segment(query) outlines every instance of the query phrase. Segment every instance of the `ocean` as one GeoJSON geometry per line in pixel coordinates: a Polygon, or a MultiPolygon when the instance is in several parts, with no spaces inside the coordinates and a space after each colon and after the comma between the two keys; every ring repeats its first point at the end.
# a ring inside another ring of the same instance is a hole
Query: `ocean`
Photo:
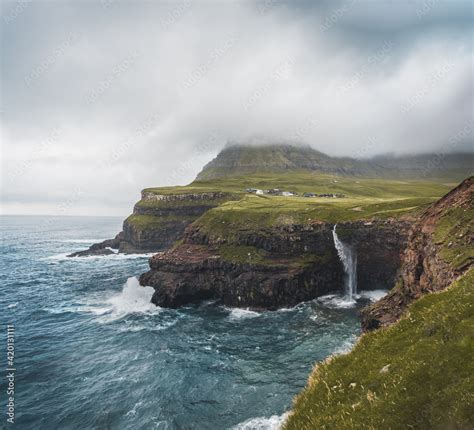
{"type": "MultiPolygon", "coordinates": [[[[113,217],[68,217],[2,216],[1,221],[1,279],[2,377],[7,374],[7,325],[14,326],[14,412],[16,428],[25,429],[277,429],[291,405],[292,400],[304,386],[314,364],[334,353],[348,350],[361,332],[357,312],[362,303],[354,307],[344,306],[337,295],[302,304],[292,309],[260,313],[239,309],[231,309],[209,302],[174,310],[157,308],[149,302],[154,289],[139,286],[137,277],[147,269],[149,255],[118,255],[69,259],[66,254],[83,249],[95,242],[112,237],[120,230],[122,219],[113,217]]],[[[6,427],[7,378],[1,377],[2,418],[0,428],[6,427]]]]}

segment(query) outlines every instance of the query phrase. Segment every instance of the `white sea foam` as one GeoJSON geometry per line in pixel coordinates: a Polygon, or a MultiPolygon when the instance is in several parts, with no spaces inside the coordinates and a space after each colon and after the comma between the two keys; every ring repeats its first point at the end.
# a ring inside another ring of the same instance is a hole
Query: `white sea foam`
{"type": "Polygon", "coordinates": [[[331,294],[329,295],[322,296],[317,299],[320,303],[329,308],[350,308],[355,306],[357,302],[354,299],[350,300],[345,296],[331,294]]]}
{"type": "Polygon", "coordinates": [[[89,243],[91,244],[96,243],[100,243],[107,239],[100,239],[95,238],[97,239],[67,239],[57,240],[57,242],[66,243],[83,243],[87,244],[89,243]]]}
{"type": "MultiPolygon", "coordinates": [[[[72,312],[89,313],[99,317],[98,322],[106,323],[118,320],[130,314],[144,314],[149,315],[158,313],[162,310],[151,302],[151,298],[154,292],[152,287],[140,286],[137,277],[129,277],[125,283],[121,292],[110,297],[96,297],[84,304],[79,306],[63,308],[59,310],[48,310],[53,313],[64,312],[72,312]]],[[[140,331],[142,328],[125,327],[124,331],[140,331]]]]}
{"type": "Polygon", "coordinates": [[[291,311],[300,310],[296,307],[292,307],[294,308],[280,308],[273,312],[293,312],[291,311]]]}
{"type": "Polygon", "coordinates": [[[367,299],[373,302],[377,301],[384,297],[388,292],[388,290],[377,289],[379,290],[365,291],[361,291],[360,293],[360,297],[366,299],[367,299]]]}
{"type": "Polygon", "coordinates": [[[334,350],[334,353],[339,354],[345,354],[349,353],[352,349],[356,340],[357,339],[355,335],[350,339],[348,339],[343,342],[339,347],[334,350]]]}
{"type": "MultiPolygon", "coordinates": [[[[125,324],[118,328],[118,331],[122,333],[129,332],[133,333],[135,332],[146,331],[157,332],[168,329],[169,327],[173,326],[177,323],[179,318],[177,316],[174,320],[164,321],[144,321],[138,320],[140,321],[135,321],[131,324],[125,324]]],[[[158,308],[156,312],[159,312],[160,308],[158,308]]]]}
{"type": "Polygon", "coordinates": [[[285,413],[280,416],[276,415],[269,417],[262,417],[252,418],[241,423],[235,426],[230,430],[276,430],[280,429],[282,425],[288,416],[288,413],[285,413]]]}
{"type": "Polygon", "coordinates": [[[137,277],[130,277],[126,282],[121,293],[114,296],[107,300],[106,303],[111,306],[110,310],[112,319],[118,319],[133,313],[143,313],[150,314],[158,312],[161,309],[155,305],[150,301],[155,289],[151,287],[144,287],[140,286],[137,277]]]}
{"type": "Polygon", "coordinates": [[[228,308],[226,309],[230,310],[229,317],[232,320],[237,320],[244,319],[253,318],[257,317],[261,315],[259,312],[252,311],[248,309],[236,308],[228,308]]]}
{"type": "Polygon", "coordinates": [[[127,418],[128,417],[131,417],[136,415],[137,409],[138,408],[142,405],[142,402],[137,402],[131,410],[126,413],[127,418]]]}
{"type": "MultiPolygon", "coordinates": [[[[63,261],[82,262],[87,262],[106,259],[123,260],[136,259],[149,258],[157,253],[130,254],[117,253],[106,255],[102,255],[78,257],[68,257],[72,252],[58,254],[47,257],[42,258],[39,260],[47,260],[55,262],[63,261]]],[[[112,251],[116,251],[112,249],[112,251]]]]}

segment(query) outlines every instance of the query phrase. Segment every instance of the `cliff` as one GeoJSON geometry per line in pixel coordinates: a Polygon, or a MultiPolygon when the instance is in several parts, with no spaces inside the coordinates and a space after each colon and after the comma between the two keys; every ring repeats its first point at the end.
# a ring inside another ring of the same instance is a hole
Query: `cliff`
{"type": "MultiPolygon", "coordinates": [[[[304,224],[285,224],[257,230],[233,230],[229,233],[209,231],[198,222],[187,228],[182,242],[171,250],[158,254],[150,259],[150,271],[140,276],[140,284],[154,287],[156,291],[151,302],[164,307],[176,307],[206,299],[215,299],[228,306],[261,309],[273,309],[292,306],[331,292],[343,292],[344,271],[334,246],[332,234],[332,224],[320,222],[304,224]]],[[[345,240],[350,243],[359,255],[358,268],[358,282],[366,289],[377,289],[393,283],[400,263],[401,252],[406,241],[409,224],[404,221],[391,219],[383,221],[343,223],[338,227],[345,240]]]]}
{"type": "Polygon", "coordinates": [[[442,198],[425,209],[411,226],[395,287],[387,296],[362,311],[362,324],[365,332],[350,353],[331,357],[315,367],[304,390],[296,399],[292,410],[283,428],[287,430],[308,430],[320,428],[355,429],[403,428],[436,429],[471,429],[474,425],[474,368],[472,358],[474,351],[474,299],[473,204],[474,178],[470,177],[442,198]]]}
{"type": "Polygon", "coordinates": [[[141,200],[136,203],[132,214],[123,222],[123,230],[114,238],[92,245],[88,250],[76,252],[69,255],[71,257],[112,254],[114,249],[121,253],[132,253],[157,252],[170,248],[175,242],[181,238],[186,227],[207,211],[223,203],[239,197],[237,193],[208,190],[190,189],[183,190],[178,187],[156,189],[144,189],[141,194],[141,200]]]}
{"type": "MultiPolygon", "coordinates": [[[[350,220],[367,219],[371,216],[386,212],[407,211],[431,202],[447,189],[445,183],[467,175],[474,161],[472,154],[444,154],[441,158],[433,153],[411,157],[380,157],[369,160],[331,157],[307,146],[278,143],[278,144],[259,146],[232,144],[227,146],[216,158],[206,165],[194,182],[186,186],[151,188],[143,190],[141,199],[135,206],[132,214],[123,222],[123,230],[114,238],[91,246],[88,250],[75,252],[69,256],[106,255],[116,251],[127,253],[157,252],[168,249],[183,236],[185,228],[210,210],[232,200],[238,200],[245,209],[249,201],[244,190],[251,188],[266,190],[276,188],[297,193],[301,196],[307,193],[329,196],[335,194],[348,197],[337,211],[327,200],[318,200],[319,213],[316,218],[333,223],[350,220]],[[330,211],[332,219],[326,216],[330,211]]],[[[299,200],[292,209],[297,218],[305,218],[307,211],[315,212],[315,207],[299,200]]],[[[269,219],[273,219],[271,211],[266,214],[269,219]]],[[[282,203],[274,199],[278,206],[282,203]]]]}
{"type": "Polygon", "coordinates": [[[472,265],[474,258],[474,232],[473,225],[474,221],[473,206],[474,180],[471,176],[438,201],[428,207],[410,229],[408,243],[404,252],[400,273],[395,287],[385,298],[362,311],[362,325],[364,330],[369,330],[391,324],[401,316],[409,303],[427,293],[444,289],[460,276],[472,265]]]}
{"type": "Polygon", "coordinates": [[[180,190],[174,190],[164,194],[162,190],[146,189],[142,191],[142,199],[135,205],[133,214],[124,221],[123,230],[123,239],[119,247],[119,252],[155,252],[169,248],[182,236],[186,227],[208,210],[236,197],[235,194],[217,191],[207,191],[176,192],[180,190]]]}
{"type": "MultiPolygon", "coordinates": [[[[395,283],[408,238],[408,232],[418,212],[435,198],[425,196],[439,192],[438,185],[425,183],[325,177],[296,173],[268,178],[264,175],[246,178],[250,182],[256,183],[264,189],[272,185],[292,183],[292,188],[299,196],[288,197],[265,195],[241,194],[239,199],[221,204],[205,212],[185,229],[182,239],[173,248],[150,258],[150,270],[140,277],[140,284],[154,287],[156,291],[152,299],[153,303],[166,307],[176,307],[206,299],[215,299],[228,306],[273,309],[295,305],[302,301],[310,300],[327,293],[343,291],[344,272],[333,242],[332,227],[338,222],[338,236],[356,251],[358,256],[357,275],[358,284],[362,289],[390,288],[395,283]],[[309,189],[319,189],[321,183],[335,192],[344,191],[345,198],[333,199],[299,197],[309,189]]],[[[234,180],[218,180],[223,188],[235,186],[234,180]]]]}

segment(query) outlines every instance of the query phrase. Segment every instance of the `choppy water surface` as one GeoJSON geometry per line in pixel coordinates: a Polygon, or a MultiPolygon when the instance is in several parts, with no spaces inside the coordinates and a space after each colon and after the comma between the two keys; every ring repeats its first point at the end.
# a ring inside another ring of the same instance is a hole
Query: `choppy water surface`
{"type": "MultiPolygon", "coordinates": [[[[51,429],[114,428],[121,429],[258,429],[276,428],[295,395],[304,385],[314,362],[349,347],[360,331],[356,307],[346,307],[338,296],[303,304],[294,309],[259,313],[237,309],[230,309],[211,303],[176,310],[160,309],[149,303],[153,289],[139,287],[136,277],[147,269],[147,256],[110,256],[68,259],[65,255],[99,240],[112,237],[120,230],[121,218],[57,217],[2,217],[1,272],[1,308],[2,342],[5,346],[5,324],[14,322],[16,334],[16,419],[18,428],[51,429]]],[[[5,403],[5,385],[2,377],[2,403],[5,403]]],[[[2,368],[5,368],[5,353],[2,352],[2,368]]]]}

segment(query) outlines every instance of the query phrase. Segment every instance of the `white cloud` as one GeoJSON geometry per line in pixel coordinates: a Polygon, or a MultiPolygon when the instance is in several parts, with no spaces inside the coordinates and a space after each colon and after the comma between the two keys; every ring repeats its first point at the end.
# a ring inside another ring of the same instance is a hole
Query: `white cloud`
{"type": "Polygon", "coordinates": [[[189,182],[228,140],[247,140],[257,135],[277,139],[292,137],[307,142],[320,151],[338,155],[374,154],[385,152],[424,152],[437,149],[463,128],[472,115],[472,44],[470,27],[452,25],[457,15],[444,21],[437,8],[419,17],[414,10],[404,7],[387,19],[392,20],[386,32],[379,24],[382,8],[369,18],[368,11],[356,2],[328,29],[320,30],[333,8],[327,7],[294,7],[271,2],[264,8],[247,3],[152,3],[100,2],[80,4],[39,3],[29,5],[3,28],[4,47],[2,67],[3,110],[2,115],[2,190],[5,212],[53,212],[69,198],[73,189],[81,189],[81,198],[69,207],[70,214],[103,213],[126,215],[144,187],[189,182]]]}

